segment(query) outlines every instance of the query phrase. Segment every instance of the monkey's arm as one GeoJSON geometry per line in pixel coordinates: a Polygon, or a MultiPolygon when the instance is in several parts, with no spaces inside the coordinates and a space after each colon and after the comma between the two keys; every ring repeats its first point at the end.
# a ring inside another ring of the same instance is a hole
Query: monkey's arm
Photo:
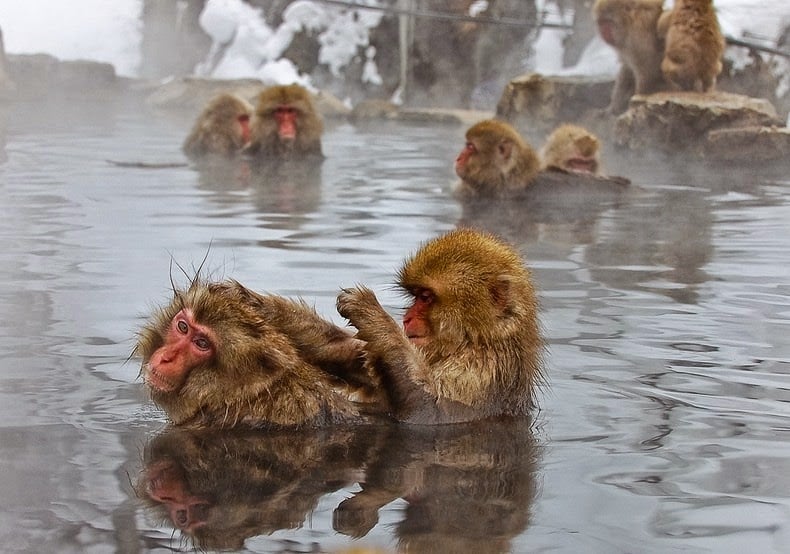
{"type": "Polygon", "coordinates": [[[294,300],[274,295],[266,296],[257,295],[260,308],[269,322],[292,341],[302,358],[328,372],[337,375],[363,373],[364,343],[347,330],[324,319],[311,307],[301,300],[294,300]]]}
{"type": "Polygon", "coordinates": [[[634,72],[623,62],[615,81],[610,104],[609,111],[614,114],[619,114],[623,112],[627,109],[630,98],[635,93],[636,83],[634,72]]]}
{"type": "Polygon", "coordinates": [[[393,417],[399,421],[422,424],[447,423],[472,419],[469,408],[457,402],[439,398],[429,392],[420,378],[428,374],[430,366],[417,348],[413,346],[399,326],[385,311],[372,291],[364,286],[352,289],[344,289],[337,297],[337,311],[359,330],[357,336],[366,343],[365,349],[368,362],[380,371],[390,402],[393,417]]]}

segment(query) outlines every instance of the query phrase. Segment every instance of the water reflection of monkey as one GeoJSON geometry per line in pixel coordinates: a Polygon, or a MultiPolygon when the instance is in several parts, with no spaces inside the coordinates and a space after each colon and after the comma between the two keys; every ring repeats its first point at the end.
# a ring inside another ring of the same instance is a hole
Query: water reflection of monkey
{"type": "Polygon", "coordinates": [[[183,538],[193,541],[199,550],[241,549],[247,538],[280,530],[299,528],[322,496],[356,482],[377,435],[373,426],[364,432],[351,428],[338,426],[322,430],[276,431],[261,433],[225,430],[221,432],[170,429],[152,439],[144,450],[144,467],[136,492],[146,500],[152,511],[182,533],[183,538]]]}
{"type": "Polygon", "coordinates": [[[152,439],[144,450],[143,470],[136,489],[154,516],[180,531],[183,539],[190,540],[201,550],[242,549],[247,538],[302,526],[323,496],[345,488],[362,488],[336,507],[333,519],[335,529],[349,536],[362,537],[377,524],[379,508],[401,497],[408,504],[394,530],[398,540],[407,550],[447,552],[507,552],[511,540],[526,529],[530,520],[530,507],[536,493],[535,476],[538,452],[528,419],[501,419],[478,423],[441,426],[408,426],[393,424],[331,427],[317,430],[249,432],[170,429],[152,439]]]}
{"type": "Polygon", "coordinates": [[[380,448],[369,462],[362,490],[340,504],[335,511],[334,526],[340,532],[355,537],[365,536],[378,522],[378,510],[393,500],[401,498],[407,502],[402,518],[394,528],[401,547],[406,551],[423,552],[508,552],[512,538],[524,531],[530,523],[530,507],[536,493],[534,477],[538,456],[529,420],[503,419],[469,424],[438,426],[403,426],[391,427],[380,448]]]}
{"type": "Polygon", "coordinates": [[[210,201],[221,205],[244,204],[251,203],[258,213],[271,213],[295,216],[312,213],[319,208],[322,198],[322,168],[320,164],[303,163],[296,161],[275,162],[267,165],[250,164],[243,160],[234,160],[221,163],[199,164],[195,167],[199,171],[198,188],[211,192],[210,201]]]}

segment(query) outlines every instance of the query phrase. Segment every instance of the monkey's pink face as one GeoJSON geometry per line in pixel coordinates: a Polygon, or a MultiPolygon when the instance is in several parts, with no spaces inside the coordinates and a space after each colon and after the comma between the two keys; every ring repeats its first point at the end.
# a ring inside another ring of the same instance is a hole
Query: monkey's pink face
{"type": "Polygon", "coordinates": [[[433,292],[428,289],[418,289],[414,291],[414,301],[412,305],[403,316],[403,325],[404,331],[411,343],[417,346],[422,346],[428,343],[432,338],[432,331],[429,319],[429,314],[431,307],[435,302],[436,298],[433,292]]]}
{"type": "Polygon", "coordinates": [[[176,392],[182,387],[192,369],[205,363],[213,357],[216,351],[216,339],[211,329],[197,322],[191,310],[185,308],[176,314],[172,320],[166,335],[164,345],[157,349],[144,366],[144,378],[146,382],[153,390],[165,393],[176,392]]]}
{"type": "Polygon", "coordinates": [[[278,134],[281,140],[287,142],[291,142],[295,140],[297,135],[297,121],[299,113],[297,109],[289,105],[284,105],[276,108],[274,114],[278,127],[278,134]]]}

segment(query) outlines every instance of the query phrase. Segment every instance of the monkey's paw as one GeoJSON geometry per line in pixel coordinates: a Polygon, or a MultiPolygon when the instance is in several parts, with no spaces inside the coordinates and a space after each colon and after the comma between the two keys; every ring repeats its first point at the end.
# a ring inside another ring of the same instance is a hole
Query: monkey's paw
{"type": "Polygon", "coordinates": [[[360,329],[360,325],[364,325],[370,321],[377,314],[383,310],[380,305],[373,291],[363,285],[355,288],[342,289],[337,298],[336,305],[339,314],[350,321],[354,326],[360,329]]]}

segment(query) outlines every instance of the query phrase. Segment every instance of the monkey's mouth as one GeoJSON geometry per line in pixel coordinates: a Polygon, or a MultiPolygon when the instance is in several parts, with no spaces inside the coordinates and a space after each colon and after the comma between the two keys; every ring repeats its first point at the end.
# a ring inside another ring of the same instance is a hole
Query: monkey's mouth
{"type": "Polygon", "coordinates": [[[594,159],[581,157],[575,157],[577,158],[572,158],[567,161],[567,165],[572,171],[581,172],[594,173],[596,168],[595,161],[594,159]]]}
{"type": "Polygon", "coordinates": [[[424,346],[427,342],[427,337],[422,335],[414,335],[412,336],[407,336],[407,337],[412,344],[416,346],[424,346]]]}
{"type": "Polygon", "coordinates": [[[177,387],[177,385],[158,373],[150,364],[146,364],[144,374],[144,382],[151,388],[159,392],[173,392],[177,387]]]}

